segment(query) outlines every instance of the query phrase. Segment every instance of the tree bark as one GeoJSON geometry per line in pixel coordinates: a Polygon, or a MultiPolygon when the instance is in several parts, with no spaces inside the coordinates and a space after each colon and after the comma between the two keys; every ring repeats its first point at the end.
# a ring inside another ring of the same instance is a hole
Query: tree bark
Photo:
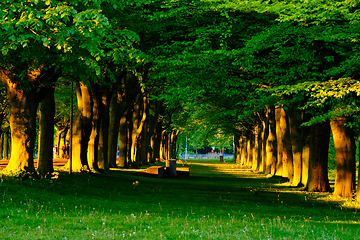
{"type": "Polygon", "coordinates": [[[285,137],[286,127],[287,129],[285,118],[285,113],[284,109],[280,107],[276,107],[275,110],[275,119],[276,129],[277,155],[276,170],[275,175],[279,176],[288,177],[287,175],[287,171],[284,171],[284,169],[287,169],[287,164],[283,162],[287,161],[287,157],[286,159],[287,154],[286,147],[284,144],[285,140],[286,141],[285,137]],[[286,172],[286,174],[283,173],[286,172]]]}
{"type": "MultiPolygon", "coordinates": [[[[17,85],[11,81],[10,77],[12,73],[1,69],[0,74],[0,78],[3,84],[6,86],[10,105],[10,127],[12,135],[11,138],[11,154],[9,162],[5,170],[15,172],[19,171],[35,172],[33,157],[36,131],[36,112],[38,104],[36,97],[36,88],[32,88],[20,90],[17,85]]],[[[29,83],[38,80],[38,73],[35,72],[28,75],[29,83]]]]}
{"type": "MultiPolygon", "coordinates": [[[[72,171],[75,172],[85,171],[89,170],[89,167],[87,159],[88,142],[90,137],[91,132],[92,112],[92,103],[90,94],[87,87],[82,83],[77,83],[76,88],[77,100],[78,108],[74,118],[73,130],[72,151],[72,171]]],[[[64,167],[68,169],[70,167],[69,162],[64,167]]]]}
{"type": "Polygon", "coordinates": [[[121,116],[119,124],[119,159],[118,166],[121,167],[126,167],[127,165],[127,154],[128,136],[127,121],[127,117],[128,113],[126,113],[121,116]]]}
{"type": "Polygon", "coordinates": [[[298,110],[293,108],[290,108],[288,112],[288,119],[290,131],[291,140],[292,162],[293,163],[289,163],[289,177],[292,173],[293,177],[290,182],[292,186],[298,186],[301,184],[302,178],[302,172],[303,168],[302,159],[302,152],[303,148],[302,147],[301,132],[300,128],[301,118],[300,114],[298,110]]]}
{"type": "MultiPolygon", "coordinates": [[[[127,103],[125,99],[125,95],[124,91],[113,92],[110,102],[110,107],[111,111],[110,115],[109,132],[109,137],[108,158],[109,158],[108,162],[110,167],[117,167],[116,160],[118,140],[118,136],[123,137],[124,141],[127,141],[126,133],[127,135],[126,129],[120,129],[120,122],[122,118],[122,128],[126,127],[126,115],[127,103]],[[125,135],[121,134],[125,131],[125,135]]],[[[125,161],[126,163],[126,154],[123,149],[121,152],[119,148],[119,160],[121,163],[118,166],[122,167],[126,166],[125,161]]],[[[126,149],[126,142],[123,143],[126,149]]],[[[119,143],[120,145],[120,138],[119,143]]]]}
{"type": "Polygon", "coordinates": [[[240,135],[239,133],[235,133],[234,136],[234,140],[235,148],[234,157],[235,163],[240,164],[241,151],[240,144],[240,135]]]}
{"type": "Polygon", "coordinates": [[[153,139],[153,157],[155,161],[160,161],[161,142],[162,132],[162,121],[158,121],[157,124],[155,131],[155,133],[153,139]]]}
{"type": "Polygon", "coordinates": [[[328,174],[328,154],[330,134],[330,125],[329,122],[315,124],[310,127],[310,142],[309,165],[309,173],[307,185],[306,189],[311,192],[330,192],[331,190],[329,183],[328,174]]]}
{"type": "Polygon", "coordinates": [[[356,168],[355,153],[356,148],[355,143],[353,131],[349,128],[344,125],[348,122],[347,117],[339,117],[331,119],[330,124],[333,136],[335,149],[336,159],[336,173],[334,195],[339,196],[348,197],[353,198],[353,191],[355,183],[356,168]]]}
{"type": "Polygon", "coordinates": [[[39,132],[39,147],[38,166],[37,170],[40,175],[45,175],[54,171],[53,164],[53,152],[54,130],[55,103],[54,94],[54,88],[49,86],[47,93],[40,103],[40,109],[39,132]]]}
{"type": "Polygon", "coordinates": [[[266,167],[266,140],[268,136],[269,132],[269,123],[268,119],[265,114],[265,112],[263,112],[259,114],[262,125],[261,140],[262,144],[261,151],[261,160],[259,168],[259,172],[263,172],[264,174],[266,167]]]}
{"type": "Polygon", "coordinates": [[[260,127],[257,125],[256,125],[253,131],[254,141],[253,153],[252,154],[253,158],[252,163],[252,170],[256,171],[257,170],[259,169],[259,164],[260,146],[261,146],[260,127]]]}
{"type": "Polygon", "coordinates": [[[143,129],[147,116],[145,109],[147,108],[147,101],[146,97],[144,93],[140,93],[142,94],[139,94],[137,98],[138,98],[134,107],[133,116],[133,123],[131,136],[132,140],[131,145],[131,161],[134,163],[140,164],[138,157],[139,150],[138,147],[139,141],[139,137],[143,130],[143,129]]]}
{"type": "Polygon", "coordinates": [[[267,116],[269,123],[269,131],[268,136],[266,140],[266,162],[264,171],[265,175],[273,176],[275,175],[277,158],[277,153],[276,132],[275,115],[275,111],[274,107],[270,107],[267,112],[267,116]]]}
{"type": "Polygon", "coordinates": [[[252,167],[253,153],[253,144],[254,140],[253,139],[253,135],[252,131],[249,131],[247,135],[247,139],[246,143],[247,151],[248,155],[247,153],[246,163],[245,165],[249,167],[252,167]]]}
{"type": "Polygon", "coordinates": [[[101,93],[99,90],[95,90],[95,88],[99,88],[99,86],[93,86],[92,89],[91,94],[92,110],[92,115],[91,132],[88,143],[87,157],[90,170],[94,170],[97,171],[99,170],[98,161],[98,148],[99,140],[100,136],[99,136],[101,124],[101,118],[103,111],[103,107],[101,99],[101,93]]]}
{"type": "Polygon", "coordinates": [[[241,165],[245,165],[246,164],[246,160],[248,155],[247,148],[247,138],[246,136],[242,136],[241,139],[241,156],[240,160],[241,159],[240,163],[241,165]]]}
{"type": "Polygon", "coordinates": [[[2,156],[4,156],[3,152],[4,146],[4,133],[5,132],[1,131],[0,138],[0,159],[1,159],[5,158],[2,156]]]}
{"type": "Polygon", "coordinates": [[[10,149],[9,142],[9,138],[11,137],[9,137],[11,133],[5,132],[4,133],[4,156],[3,154],[4,159],[9,159],[9,147],[10,149]]]}
{"type": "MultiPolygon", "coordinates": [[[[102,91],[102,100],[101,102],[102,106],[102,110],[100,128],[99,136],[98,151],[98,157],[97,155],[99,169],[107,171],[109,170],[109,160],[108,156],[109,136],[109,112],[110,96],[110,92],[107,88],[102,91]]],[[[116,153],[116,148],[115,150],[115,155],[116,153]]]]}

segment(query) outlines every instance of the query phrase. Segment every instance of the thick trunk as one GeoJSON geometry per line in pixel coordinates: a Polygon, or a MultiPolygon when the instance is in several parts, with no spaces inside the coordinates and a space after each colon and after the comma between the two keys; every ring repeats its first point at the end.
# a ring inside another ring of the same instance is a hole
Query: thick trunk
{"type": "Polygon", "coordinates": [[[3,152],[4,146],[4,140],[3,142],[4,138],[4,132],[1,132],[0,137],[0,159],[1,159],[5,158],[2,156],[4,156],[3,152]]]}
{"type": "Polygon", "coordinates": [[[284,174],[284,172],[287,173],[288,172],[283,170],[287,169],[287,164],[284,164],[284,161],[286,161],[287,152],[284,144],[285,140],[286,125],[285,116],[285,112],[283,108],[277,107],[276,106],[275,113],[276,134],[277,144],[277,157],[276,170],[275,175],[279,176],[288,177],[287,174],[284,174]]]}
{"type": "Polygon", "coordinates": [[[127,150],[128,138],[127,119],[127,113],[126,113],[121,116],[119,124],[119,159],[118,166],[121,167],[127,167],[127,150]]]}
{"type": "Polygon", "coordinates": [[[143,130],[140,136],[140,150],[140,160],[143,165],[147,164],[148,162],[147,155],[149,142],[149,138],[147,137],[149,133],[148,132],[148,121],[146,120],[144,125],[143,130]]]}
{"type": "Polygon", "coordinates": [[[155,161],[160,161],[161,144],[162,130],[162,122],[160,121],[158,121],[157,124],[155,131],[154,137],[153,140],[153,157],[155,161]]]}
{"type": "MultiPolygon", "coordinates": [[[[359,165],[358,175],[357,183],[356,196],[356,201],[359,202],[360,202],[360,167],[359,165]]],[[[360,143],[360,136],[359,134],[358,139],[359,145],[360,143]]],[[[359,163],[360,165],[360,153],[359,155],[359,163]]]]}
{"type": "Polygon", "coordinates": [[[126,162],[127,166],[133,166],[133,163],[131,157],[132,135],[131,137],[132,133],[133,121],[132,123],[133,110],[134,109],[130,108],[127,110],[126,119],[126,123],[127,129],[126,134],[127,138],[126,145],[126,162]]]}
{"type": "MultiPolygon", "coordinates": [[[[108,90],[104,90],[102,93],[102,111],[100,129],[99,135],[98,152],[98,157],[97,155],[98,163],[98,167],[103,170],[109,170],[109,160],[108,156],[109,136],[109,114],[110,94],[108,90]]],[[[116,148],[115,150],[115,155],[116,153],[116,148]]]]}
{"type": "Polygon", "coordinates": [[[134,107],[133,115],[132,128],[131,139],[132,137],[131,148],[131,161],[134,163],[140,164],[138,156],[139,150],[138,148],[139,144],[139,138],[141,133],[142,133],[147,116],[145,109],[146,109],[147,105],[147,101],[146,97],[143,93],[139,95],[138,95],[136,103],[134,107]]]}
{"type": "Polygon", "coordinates": [[[176,154],[177,146],[176,148],[177,139],[179,132],[180,131],[175,131],[174,129],[171,133],[170,142],[170,159],[176,159],[176,154]]]}
{"type": "Polygon", "coordinates": [[[252,167],[253,153],[253,134],[250,130],[249,133],[247,135],[247,144],[246,142],[247,148],[247,152],[248,154],[247,153],[246,163],[245,165],[249,167],[252,167]]]}
{"type": "Polygon", "coordinates": [[[248,154],[247,149],[247,138],[246,136],[242,136],[241,139],[241,152],[240,163],[241,165],[245,165],[248,154]]]}
{"type": "Polygon", "coordinates": [[[269,123],[268,119],[265,114],[266,113],[261,113],[260,116],[261,121],[262,125],[261,140],[262,145],[261,148],[261,160],[259,168],[259,172],[265,172],[266,160],[266,140],[268,136],[269,132],[269,123]]]}
{"type": "Polygon", "coordinates": [[[159,158],[161,160],[165,160],[167,159],[166,150],[165,152],[164,138],[166,137],[165,133],[166,135],[166,131],[164,130],[162,130],[160,141],[160,145],[159,158]]]}
{"type": "Polygon", "coordinates": [[[301,141],[302,149],[301,153],[302,159],[302,172],[301,183],[303,186],[307,186],[308,179],[309,175],[309,170],[310,150],[310,127],[306,126],[302,126],[304,127],[301,127],[301,141]]]}
{"type": "Polygon", "coordinates": [[[100,135],[99,136],[101,124],[101,118],[103,110],[103,105],[101,101],[101,96],[102,98],[100,91],[94,89],[100,87],[98,86],[96,87],[92,87],[92,91],[91,96],[93,105],[92,106],[92,115],[91,132],[88,144],[87,156],[89,167],[92,170],[98,171],[99,170],[98,163],[98,147],[100,135]]]}
{"type": "MultiPolygon", "coordinates": [[[[86,86],[79,82],[76,86],[77,100],[78,108],[74,118],[73,130],[72,149],[72,171],[77,172],[84,170],[89,170],[89,166],[88,164],[87,157],[88,143],[91,132],[92,110],[92,106],[93,104],[91,100],[90,94],[86,86]]],[[[65,166],[66,169],[70,167],[69,161],[65,166]]]]}
{"type": "Polygon", "coordinates": [[[4,143],[3,157],[4,159],[8,159],[10,157],[9,154],[10,145],[9,142],[9,136],[10,134],[6,132],[4,132],[4,138],[3,145],[4,143]]]}
{"type": "Polygon", "coordinates": [[[39,132],[39,149],[38,166],[37,170],[40,175],[43,175],[54,172],[53,163],[53,151],[54,129],[55,103],[54,94],[54,89],[50,86],[46,95],[42,100],[40,104],[40,109],[39,132]]]}
{"type": "Polygon", "coordinates": [[[241,134],[237,133],[235,134],[234,135],[234,145],[235,143],[234,159],[235,163],[240,164],[241,151],[240,144],[240,135],[241,134]]]}
{"type": "Polygon", "coordinates": [[[301,118],[300,114],[298,110],[293,108],[290,108],[288,112],[288,120],[290,129],[291,143],[292,156],[292,160],[291,164],[289,161],[288,174],[289,172],[289,178],[292,186],[298,186],[301,184],[302,178],[302,172],[303,168],[302,163],[302,149],[303,151],[302,145],[301,132],[299,128],[300,128],[301,118]],[[290,178],[291,174],[293,174],[293,178],[290,178]]]}
{"type": "Polygon", "coordinates": [[[259,165],[260,161],[259,162],[260,148],[260,142],[259,142],[261,137],[260,136],[260,128],[257,124],[254,129],[254,144],[252,156],[253,156],[252,165],[252,170],[256,171],[257,170],[259,169],[259,165]]]}
{"type": "Polygon", "coordinates": [[[331,190],[329,183],[328,174],[328,154],[330,134],[330,126],[329,122],[324,122],[326,123],[321,123],[312,125],[310,131],[310,142],[309,165],[309,173],[307,185],[306,189],[311,192],[330,192],[331,190]]]}
{"type": "MultiPolygon", "coordinates": [[[[108,157],[109,167],[116,167],[117,144],[118,136],[119,135],[125,139],[125,149],[126,147],[126,129],[124,129],[120,130],[120,119],[123,117],[122,122],[126,128],[126,109],[127,105],[125,101],[125,94],[122,92],[116,92],[112,94],[110,102],[110,110],[111,108],[109,123],[109,136],[108,157]],[[124,132],[125,130],[125,136],[119,132],[124,132]]],[[[120,154],[121,150],[119,148],[119,161],[122,162],[118,165],[122,167],[126,166],[125,162],[126,154],[125,155],[122,148],[122,155],[120,154]]],[[[120,139],[119,142],[120,144],[120,139]]]]}
{"type": "Polygon", "coordinates": [[[9,171],[20,171],[35,172],[33,158],[36,130],[36,112],[38,104],[35,98],[36,96],[36,91],[27,91],[25,90],[21,91],[16,88],[15,84],[8,82],[8,93],[10,105],[10,127],[12,135],[11,136],[11,149],[10,160],[6,168],[9,171]]]}
{"type": "Polygon", "coordinates": [[[339,117],[331,119],[330,123],[334,141],[335,152],[336,156],[336,173],[334,195],[339,196],[348,197],[352,198],[353,196],[354,182],[356,173],[355,158],[355,149],[356,149],[353,131],[345,126],[348,120],[346,117],[339,117]]]}
{"type": "Polygon", "coordinates": [[[275,111],[274,107],[270,107],[272,108],[268,108],[267,115],[267,116],[269,123],[269,129],[268,136],[266,140],[266,160],[264,172],[267,175],[269,175],[273,176],[275,174],[277,158],[277,153],[276,132],[275,115],[275,111]]]}

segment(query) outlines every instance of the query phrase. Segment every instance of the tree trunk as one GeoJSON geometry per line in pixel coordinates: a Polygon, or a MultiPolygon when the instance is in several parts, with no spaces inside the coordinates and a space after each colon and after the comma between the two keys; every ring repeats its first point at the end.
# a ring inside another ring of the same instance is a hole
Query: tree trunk
{"type": "Polygon", "coordinates": [[[128,138],[127,119],[127,113],[126,113],[121,116],[119,124],[119,159],[118,166],[121,167],[127,167],[127,150],[128,138]]]}
{"type": "Polygon", "coordinates": [[[5,170],[17,172],[18,170],[29,172],[35,172],[33,158],[36,130],[36,112],[38,104],[36,97],[36,90],[20,90],[16,88],[16,84],[11,83],[10,79],[5,76],[3,72],[0,72],[1,81],[7,85],[8,94],[10,105],[10,127],[12,135],[11,136],[11,149],[10,160],[5,170]]]}
{"type": "MultiPolygon", "coordinates": [[[[105,89],[102,93],[102,111],[100,129],[99,137],[98,150],[98,166],[101,170],[105,170],[105,171],[109,170],[109,163],[108,152],[109,140],[108,135],[109,137],[109,111],[110,97],[110,93],[108,89],[105,89]]],[[[116,153],[116,148],[115,150],[115,155],[116,153]]]]}
{"type": "Polygon", "coordinates": [[[246,136],[242,136],[241,139],[241,158],[240,163],[241,165],[245,165],[246,164],[246,160],[248,155],[247,148],[247,138],[246,136]]]}
{"type": "Polygon", "coordinates": [[[310,142],[309,165],[309,173],[307,185],[306,189],[311,192],[330,192],[331,190],[329,183],[328,174],[328,154],[330,134],[330,126],[329,122],[315,124],[310,127],[310,142]]]}
{"type": "Polygon", "coordinates": [[[259,167],[259,163],[260,147],[260,129],[259,125],[256,125],[254,129],[254,134],[253,132],[254,140],[254,144],[252,156],[253,156],[252,165],[252,170],[257,171],[259,167]]]}
{"type": "Polygon", "coordinates": [[[252,167],[253,153],[253,134],[250,130],[247,135],[247,140],[246,144],[247,148],[247,152],[248,154],[247,153],[246,163],[245,165],[249,167],[252,167]]]}
{"type": "Polygon", "coordinates": [[[302,176],[302,172],[303,168],[302,163],[302,149],[303,151],[302,144],[301,133],[300,129],[301,117],[298,110],[293,108],[290,108],[288,114],[288,120],[290,129],[291,143],[292,157],[292,161],[289,165],[289,170],[288,168],[289,176],[293,175],[292,179],[289,177],[292,186],[298,186],[301,184],[302,176]]]}
{"type": "MultiPolygon", "coordinates": [[[[116,92],[112,94],[110,102],[110,106],[111,112],[110,111],[109,134],[109,145],[108,149],[109,167],[116,167],[116,160],[118,140],[118,136],[123,137],[124,141],[127,139],[126,134],[127,134],[126,129],[120,130],[120,119],[123,118],[122,120],[123,126],[121,126],[126,128],[126,115],[127,103],[125,100],[125,92],[116,92]],[[125,135],[121,134],[123,133],[120,133],[125,131],[125,135]]],[[[122,156],[120,153],[120,148],[119,151],[119,161],[122,163],[118,165],[125,168],[126,164],[126,153],[122,149],[122,156]]],[[[126,149],[126,141],[123,146],[125,146],[125,151],[126,149]]],[[[120,144],[120,138],[119,141],[120,144]]]]}
{"type": "Polygon", "coordinates": [[[346,127],[345,125],[349,120],[345,117],[339,117],[331,119],[330,123],[333,136],[335,149],[336,159],[336,173],[334,195],[339,196],[348,197],[353,198],[353,193],[356,171],[355,173],[356,168],[355,153],[356,148],[355,144],[354,135],[352,129],[346,127]]]}
{"type": "Polygon", "coordinates": [[[158,121],[157,124],[155,131],[154,137],[153,140],[153,156],[155,160],[156,161],[160,161],[161,144],[162,130],[162,121],[158,121]]]}
{"type": "Polygon", "coordinates": [[[87,157],[90,170],[94,170],[97,171],[99,170],[98,161],[98,152],[99,142],[101,122],[101,118],[103,111],[104,106],[103,105],[101,100],[102,98],[101,93],[99,90],[95,90],[95,88],[99,88],[99,86],[94,86],[92,87],[91,96],[93,105],[92,106],[92,117],[91,132],[90,137],[88,143],[87,157]]]}
{"type": "Polygon", "coordinates": [[[132,138],[131,147],[131,162],[139,164],[138,159],[138,155],[139,151],[138,147],[140,134],[142,133],[143,129],[147,116],[145,109],[147,108],[147,101],[146,97],[143,93],[138,95],[136,103],[134,107],[133,116],[133,122],[131,138],[132,138]]]}
{"type": "Polygon", "coordinates": [[[127,166],[133,166],[133,164],[131,156],[132,137],[133,120],[132,119],[133,113],[133,109],[132,107],[127,110],[126,121],[127,130],[126,133],[127,134],[126,149],[127,153],[126,154],[126,162],[127,166]]]}
{"type": "Polygon", "coordinates": [[[283,108],[277,107],[275,109],[275,121],[276,127],[277,157],[276,170],[275,175],[279,176],[288,177],[287,175],[287,171],[283,170],[287,168],[287,164],[284,164],[284,161],[286,161],[287,152],[284,144],[285,140],[286,125],[285,116],[285,112],[283,108]],[[283,173],[285,172],[286,174],[283,173]]]}
{"type": "Polygon", "coordinates": [[[241,153],[240,142],[240,135],[239,133],[235,133],[234,136],[234,142],[235,146],[234,157],[235,163],[240,164],[241,153]]]}
{"type": "Polygon", "coordinates": [[[4,156],[3,154],[4,158],[5,159],[9,159],[9,136],[10,134],[6,132],[4,132],[4,156]]]}
{"type": "Polygon", "coordinates": [[[4,133],[5,132],[1,131],[0,138],[0,159],[1,159],[5,158],[2,156],[4,156],[3,152],[4,146],[4,133]]]}
{"type": "Polygon", "coordinates": [[[263,172],[264,174],[266,167],[266,145],[267,139],[269,132],[269,123],[268,119],[265,114],[265,112],[261,113],[260,112],[260,117],[262,125],[261,140],[262,144],[261,151],[261,160],[259,170],[259,172],[263,172]]]}
{"type": "Polygon", "coordinates": [[[272,108],[268,108],[267,115],[267,116],[269,123],[269,131],[268,136],[266,140],[266,162],[264,171],[265,175],[269,175],[274,176],[276,168],[277,156],[277,151],[276,146],[277,148],[276,137],[276,132],[275,115],[275,111],[274,107],[270,107],[272,108]]]}
{"type": "Polygon", "coordinates": [[[47,93],[40,103],[40,109],[39,132],[39,147],[38,166],[37,170],[40,175],[45,175],[54,171],[53,164],[53,152],[54,130],[55,103],[54,94],[54,88],[49,87],[47,93]]]}
{"type": "MultiPolygon", "coordinates": [[[[360,153],[359,156],[359,163],[358,178],[357,182],[356,197],[356,201],[359,202],[360,202],[360,153]]],[[[360,145],[360,135],[358,135],[358,141],[360,145]]]]}
{"type": "Polygon", "coordinates": [[[172,130],[171,134],[171,138],[170,140],[171,146],[170,159],[176,159],[176,154],[177,146],[176,148],[177,139],[179,132],[178,130],[172,130]]]}
{"type": "MultiPolygon", "coordinates": [[[[74,118],[73,130],[72,151],[72,172],[79,172],[85,170],[89,170],[89,167],[87,159],[88,142],[90,137],[91,132],[92,112],[92,103],[90,94],[86,86],[82,83],[77,83],[76,87],[77,99],[78,108],[74,118]]],[[[65,166],[65,168],[70,168],[69,161],[65,166]]]]}

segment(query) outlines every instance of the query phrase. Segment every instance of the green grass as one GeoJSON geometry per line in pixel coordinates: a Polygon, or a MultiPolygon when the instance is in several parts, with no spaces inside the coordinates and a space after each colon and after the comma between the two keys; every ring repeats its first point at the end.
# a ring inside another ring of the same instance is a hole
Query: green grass
{"type": "Polygon", "coordinates": [[[0,239],[360,239],[360,205],[349,199],[335,198],[330,194],[302,192],[290,187],[280,178],[268,178],[232,163],[197,162],[179,161],[178,166],[190,167],[190,177],[182,177],[170,179],[149,178],[139,174],[139,170],[113,170],[105,175],[74,174],[70,176],[65,172],[61,172],[57,180],[29,178],[3,178],[0,184],[0,239]]]}

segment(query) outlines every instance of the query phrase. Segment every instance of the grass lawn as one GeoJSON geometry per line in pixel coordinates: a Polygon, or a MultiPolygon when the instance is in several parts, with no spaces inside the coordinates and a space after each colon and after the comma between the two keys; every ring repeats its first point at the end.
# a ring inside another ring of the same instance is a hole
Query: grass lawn
{"type": "Polygon", "coordinates": [[[127,170],[115,169],[105,174],[74,174],[70,176],[65,172],[59,171],[59,178],[55,180],[43,179],[2,178],[0,185],[0,239],[7,239],[360,239],[360,206],[349,199],[335,198],[330,194],[302,192],[288,186],[284,180],[278,177],[268,178],[229,162],[193,161],[178,161],[178,167],[190,167],[190,177],[181,177],[169,179],[162,179],[147,177],[139,174],[139,170],[127,170]]]}

